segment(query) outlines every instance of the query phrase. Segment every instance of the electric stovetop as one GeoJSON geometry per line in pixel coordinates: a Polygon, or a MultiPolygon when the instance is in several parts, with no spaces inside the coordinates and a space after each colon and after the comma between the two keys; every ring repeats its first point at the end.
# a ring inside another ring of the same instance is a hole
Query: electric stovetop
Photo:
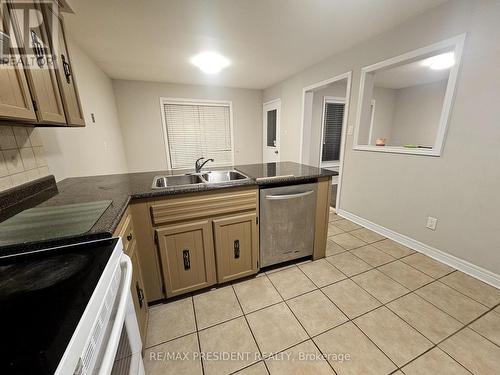
{"type": "Polygon", "coordinates": [[[57,367],[99,280],[118,240],[113,238],[97,241],[21,254],[0,257],[0,331],[2,337],[0,341],[0,375],[36,375],[53,374],[57,367]]]}
{"type": "Polygon", "coordinates": [[[14,245],[25,244],[38,243],[54,239],[62,239],[83,234],[90,230],[103,214],[113,201],[109,200],[103,200],[91,202],[43,207],[36,207],[25,210],[0,223],[0,247],[6,247],[14,245]]]}

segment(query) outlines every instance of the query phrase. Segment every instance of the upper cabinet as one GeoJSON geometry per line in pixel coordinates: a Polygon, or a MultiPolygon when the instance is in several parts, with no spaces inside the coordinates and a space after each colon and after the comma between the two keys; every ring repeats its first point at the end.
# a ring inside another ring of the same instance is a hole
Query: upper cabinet
{"type": "Polygon", "coordinates": [[[86,126],[78,92],[74,69],[72,65],[65,32],[63,19],[58,15],[51,14],[51,9],[45,9],[44,16],[48,18],[56,16],[54,25],[55,29],[52,33],[53,36],[57,36],[57,40],[53,40],[52,47],[55,56],[56,72],[66,117],[68,125],[75,126],[86,126]]]}
{"type": "Polygon", "coordinates": [[[10,54],[15,61],[19,61],[19,55],[12,46],[18,45],[15,34],[8,31],[9,26],[6,18],[3,13],[4,9],[3,2],[1,2],[0,13],[1,18],[0,27],[0,36],[1,40],[0,45],[3,49],[2,54],[2,64],[0,67],[0,117],[6,119],[17,119],[29,121],[36,121],[36,115],[34,110],[28,85],[22,64],[19,66],[6,67],[7,61],[4,56],[6,52],[10,54]]]}
{"type": "MultiPolygon", "coordinates": [[[[35,117],[13,115],[11,109],[3,106],[4,102],[20,101],[18,92],[17,98],[12,99],[16,88],[11,88],[9,92],[5,92],[2,84],[0,115],[0,120],[18,121],[25,124],[43,126],[86,126],[75,80],[75,74],[70,58],[62,19],[56,4],[41,3],[37,1],[20,3],[2,0],[2,7],[3,11],[2,18],[5,29],[10,37],[10,61],[19,61],[15,67],[13,63],[3,64],[1,77],[2,83],[15,73],[19,75],[18,82],[24,82],[24,86],[19,84],[20,89],[24,88],[27,109],[34,111],[35,117]],[[30,17],[28,22],[32,26],[27,30],[23,27],[26,23],[26,17],[30,17]],[[20,57],[16,60],[12,59],[16,53],[20,57]]],[[[16,81],[9,79],[10,86],[16,85],[16,81]]]]}

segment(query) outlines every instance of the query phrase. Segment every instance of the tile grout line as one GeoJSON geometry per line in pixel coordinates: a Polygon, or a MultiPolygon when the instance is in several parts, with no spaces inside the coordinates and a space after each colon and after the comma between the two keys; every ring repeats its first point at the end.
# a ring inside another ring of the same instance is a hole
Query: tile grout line
{"type": "MultiPolygon", "coordinates": [[[[317,348],[320,353],[324,354],[317,345],[309,333],[295,314],[293,310],[288,304],[279,291],[272,281],[273,280],[269,279],[272,285],[276,290],[280,296],[284,301],[285,304],[288,309],[292,314],[304,331],[308,337],[308,339],[302,342],[303,343],[304,342],[311,341],[316,348],[317,348]]],[[[325,360],[325,361],[335,374],[337,374],[337,373],[329,361],[325,360]]],[[[316,285],[297,265],[297,267],[305,276],[307,278],[316,286],[316,285]]],[[[316,288],[316,289],[303,294],[302,295],[309,293],[311,293],[317,290],[318,290],[322,291],[318,288],[316,288]]],[[[291,346],[290,348],[294,347],[301,344],[302,343],[299,343],[291,346]]],[[[300,295],[288,299],[290,300],[294,298],[300,297],[300,295]]],[[[339,309],[344,316],[346,315],[339,309]]],[[[335,328],[334,326],[332,329],[335,328]]]]}
{"type": "MultiPolygon", "coordinates": [[[[319,334],[313,337],[316,337],[320,335],[333,330],[349,322],[350,322],[356,326],[367,338],[370,342],[372,342],[374,346],[380,350],[382,354],[384,354],[389,360],[391,362],[398,368],[397,364],[393,362],[391,358],[370,338],[356,325],[354,321],[347,316],[336,304],[336,303],[329,298],[323,291],[320,287],[319,289],[327,299],[331,301],[342,313],[348,320],[339,325],[338,325],[319,334]]],[[[326,355],[319,348],[316,344],[313,338],[311,336],[311,339],[323,355],[326,355]]],[[[372,310],[370,311],[372,311],[381,307],[380,305],[372,310]]],[[[306,277],[309,278],[305,273],[301,270],[306,277]]],[[[315,283],[310,279],[313,284],[315,283]]],[[[333,370],[333,366],[330,365],[332,368],[333,370]]],[[[357,319],[359,316],[355,318],[357,319]]]]}
{"type": "MultiPolygon", "coordinates": [[[[455,272],[460,271],[450,266],[446,265],[439,261],[429,257],[431,260],[438,263],[446,266],[453,269],[453,270],[437,278],[433,276],[428,274],[414,266],[403,261],[405,264],[430,277],[437,280],[445,277],[455,272]]],[[[348,250],[341,245],[333,241],[339,246],[346,251],[332,255],[333,256],[347,252],[349,252],[356,257],[361,260],[368,264],[368,263],[361,258],[355,254],[350,252],[365,246],[365,245],[348,250]]],[[[463,295],[486,307],[490,307],[477,300],[472,297],[467,295],[459,290],[445,283],[442,283],[463,295]]],[[[399,258],[395,259],[398,260],[408,257],[415,254],[420,254],[424,256],[428,257],[428,256],[422,253],[412,249],[404,246],[414,252],[399,258]]],[[[371,243],[367,243],[367,245],[371,245],[389,239],[385,237],[384,239],[376,241],[371,243]]],[[[395,262],[393,261],[380,265],[373,268],[378,268],[384,265],[395,262]]],[[[378,250],[382,251],[388,255],[392,256],[392,255],[375,246],[378,250]]],[[[358,229],[348,231],[344,231],[344,233],[349,233],[358,229]]],[[[481,281],[474,277],[470,276],[475,280],[481,281]]],[[[334,236],[327,236],[327,239],[334,236]]],[[[369,270],[361,272],[364,273],[369,271],[369,270]]],[[[403,247],[404,245],[399,244],[403,247]]],[[[347,218],[343,220],[348,220],[347,218]]],[[[361,227],[367,229],[369,228],[361,227]]],[[[331,221],[328,222],[331,223],[331,221]]]]}
{"type": "MultiPolygon", "coordinates": [[[[233,283],[231,283],[231,287],[236,297],[238,303],[243,314],[245,321],[255,343],[258,350],[260,354],[261,361],[263,362],[267,372],[270,374],[270,372],[267,366],[267,365],[263,359],[263,356],[262,351],[257,341],[249,323],[247,317],[239,299],[235,289],[233,283]]],[[[255,362],[248,366],[246,367],[248,367],[259,362],[255,362]]],[[[243,369],[240,369],[236,371],[240,371],[243,369]]],[[[268,277],[266,276],[261,276],[264,277],[268,277]]]]}
{"type": "MultiPolygon", "coordinates": [[[[428,338],[424,334],[414,327],[412,325],[402,318],[389,307],[388,304],[393,302],[410,294],[415,292],[415,291],[440,280],[441,279],[457,271],[456,269],[439,277],[440,278],[435,278],[419,270],[404,262],[404,263],[420,272],[421,272],[430,277],[433,280],[413,290],[409,290],[409,292],[402,295],[397,298],[384,303],[368,291],[366,290],[354,280],[352,278],[364,273],[366,273],[375,269],[382,273],[386,276],[400,285],[408,289],[408,288],[396,280],[387,275],[377,268],[390,263],[393,263],[398,260],[412,255],[416,253],[412,253],[398,259],[397,258],[393,261],[375,267],[367,263],[372,268],[355,275],[349,276],[346,275],[348,280],[349,279],[369,294],[378,301],[381,305],[369,311],[358,316],[352,320],[348,317],[349,321],[353,323],[385,356],[394,364],[397,368],[395,371],[401,370],[401,368],[414,361],[436,347],[440,344],[445,340],[451,337],[459,332],[465,328],[472,323],[496,308],[497,306],[486,312],[467,324],[465,324],[459,321],[459,323],[463,325],[460,329],[453,333],[448,336],[436,344],[428,338]],[[421,335],[430,342],[433,346],[408,362],[400,366],[393,362],[391,358],[376,344],[370,339],[362,329],[358,326],[354,320],[375,310],[382,307],[385,307],[394,314],[405,323],[421,335]]],[[[457,319],[425,299],[417,294],[419,296],[439,310],[445,313],[445,314],[458,321],[457,319]]],[[[323,292],[322,288],[319,288],[332,303],[338,308],[334,301],[333,301],[323,292]]],[[[324,332],[323,333],[327,332],[339,327],[339,325],[324,332]]],[[[355,254],[351,254],[354,256],[364,261],[364,260],[360,258],[355,254]]],[[[308,279],[309,277],[301,270],[308,279]]],[[[337,282],[330,284],[331,285],[337,283],[337,282]]],[[[461,363],[458,364],[464,367],[461,363]]],[[[346,324],[345,322],[340,325],[346,324]]],[[[349,252],[352,250],[346,250],[349,252]]],[[[314,283],[311,279],[309,280],[314,283]]],[[[455,360],[457,363],[459,362],[455,360]]]]}
{"type": "MultiPolygon", "coordinates": [[[[197,319],[196,315],[196,311],[193,294],[191,292],[191,297],[190,295],[191,300],[194,317],[196,332],[198,344],[198,348],[200,352],[200,354],[202,353],[201,348],[201,344],[199,334],[197,319]]],[[[200,361],[202,372],[203,375],[205,375],[204,363],[203,358],[199,360],[200,361]]]]}
{"type": "MultiPolygon", "coordinates": [[[[393,300],[383,303],[360,285],[355,282],[352,278],[361,274],[366,273],[372,270],[377,269],[385,275],[402,286],[408,289],[408,288],[397,280],[379,270],[378,268],[415,254],[420,254],[418,251],[403,257],[397,258],[393,261],[374,267],[371,269],[352,276],[348,276],[354,283],[374,297],[378,301],[383,304],[382,305],[367,312],[355,318],[356,319],[383,306],[387,308],[390,311],[433,344],[433,346],[416,357],[409,362],[400,367],[398,365],[398,370],[419,358],[434,348],[438,348],[449,356],[462,367],[469,371],[469,370],[458,361],[443,350],[439,348],[439,345],[446,340],[457,334],[461,331],[468,327],[473,323],[492,311],[494,311],[500,304],[500,303],[491,308],[476,300],[440,280],[459,270],[453,268],[453,270],[437,278],[426,273],[410,264],[403,261],[403,263],[432,278],[432,281],[428,282],[417,288],[393,300]],[[477,303],[490,309],[477,317],[468,323],[463,323],[450,314],[426,299],[426,298],[415,293],[418,296],[439,310],[460,323],[462,327],[435,344],[421,332],[401,317],[388,306],[388,304],[400,299],[425,287],[426,286],[438,281],[444,285],[449,287],[459,293],[477,303]]],[[[476,332],[473,328],[469,328],[485,339],[500,348],[500,346],[478,332],[476,332]]],[[[365,262],[362,258],[351,252],[352,255],[365,262]]],[[[349,252],[353,250],[361,248],[359,247],[351,250],[345,250],[349,252]]],[[[382,241],[382,240],[374,242],[374,243],[382,241]]],[[[358,329],[362,330],[356,325],[358,329]]],[[[441,264],[441,262],[435,261],[437,262],[441,264]]],[[[353,322],[351,323],[355,324],[357,323],[353,322]]],[[[338,245],[342,247],[339,243],[338,245]]],[[[332,328],[333,329],[339,326],[332,328]]]]}
{"type": "MultiPolygon", "coordinates": [[[[345,250],[341,245],[337,244],[346,251],[325,257],[328,263],[347,278],[319,287],[300,267],[297,262],[282,270],[277,270],[272,273],[277,273],[285,271],[295,267],[299,269],[312,283],[316,288],[289,298],[285,300],[265,271],[261,277],[267,277],[269,281],[282,300],[267,306],[248,312],[244,312],[234,287],[234,281],[230,284],[238,302],[244,318],[261,355],[261,360],[250,364],[231,373],[233,374],[262,361],[269,372],[265,359],[269,359],[270,357],[264,359],[262,353],[248,322],[246,315],[266,309],[284,302],[287,307],[306,333],[309,338],[273,354],[277,354],[310,340],[313,342],[317,349],[321,352],[320,348],[315,344],[314,338],[350,322],[356,326],[389,360],[395,364],[397,368],[393,373],[424,355],[433,349],[437,348],[443,352],[468,371],[470,371],[456,359],[439,347],[442,343],[466,328],[468,328],[483,338],[497,347],[500,346],[470,327],[470,325],[490,313],[500,306],[500,302],[492,307],[487,306],[445,283],[440,280],[459,270],[454,269],[450,272],[436,278],[403,261],[404,264],[432,278],[431,281],[394,299],[384,303],[367,291],[352,279],[352,278],[373,270],[377,270],[398,284],[408,289],[405,285],[383,272],[379,268],[415,254],[421,254],[417,251],[378,266],[373,266],[367,263],[371,267],[370,269],[351,276],[347,276],[333,264],[328,261],[327,258],[347,252],[366,263],[363,259],[350,251],[359,249],[359,247],[349,250],[345,250]],[[385,307],[412,328],[431,342],[433,346],[408,362],[401,366],[397,366],[388,356],[385,352],[378,347],[353,321],[381,307],[385,307]],[[414,293],[440,311],[457,321],[463,326],[458,330],[444,338],[435,344],[417,329],[401,317],[387,305],[409,295],[409,294],[414,293]],[[331,328],[312,336],[308,333],[287,302],[291,300],[312,292],[319,290],[333,305],[337,307],[348,320],[331,328]],[[442,309],[415,292],[437,281],[446,286],[454,290],[458,293],[489,309],[468,323],[463,323],[442,309]],[[322,289],[345,280],[350,280],[382,304],[370,310],[351,319],[328,297],[322,289]]],[[[201,352],[201,344],[199,338],[199,332],[239,318],[242,316],[235,317],[212,325],[199,330],[197,322],[193,293],[190,293],[191,303],[192,303],[195,322],[195,327],[198,340],[198,347],[201,352]]],[[[145,348],[150,349],[174,340],[193,334],[194,332],[185,334],[145,348]]],[[[361,246],[362,247],[386,240],[386,238],[361,246]]],[[[202,371],[204,375],[203,361],[200,361],[202,365],[202,371]]],[[[326,361],[335,373],[336,373],[330,363],[326,361]]],[[[376,248],[388,255],[393,256],[378,248],[376,248]]],[[[346,234],[359,228],[349,231],[345,231],[346,234]]]]}

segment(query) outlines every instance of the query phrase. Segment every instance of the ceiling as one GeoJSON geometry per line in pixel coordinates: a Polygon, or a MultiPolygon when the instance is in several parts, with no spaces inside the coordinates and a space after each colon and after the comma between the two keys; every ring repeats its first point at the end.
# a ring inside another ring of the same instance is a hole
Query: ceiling
{"type": "Polygon", "coordinates": [[[66,16],[67,27],[72,37],[111,78],[192,84],[209,84],[221,86],[264,89],[333,54],[351,47],[373,36],[391,28],[445,1],[440,0],[220,0],[69,0],[75,14],[66,16]],[[217,75],[206,75],[190,64],[189,59],[196,53],[208,50],[217,51],[231,60],[233,64],[217,75]]]}
{"type": "Polygon", "coordinates": [[[433,70],[421,63],[426,59],[420,59],[420,60],[388,69],[375,72],[374,86],[377,87],[392,89],[400,89],[444,80],[448,79],[451,69],[451,68],[440,70],[433,70]]]}

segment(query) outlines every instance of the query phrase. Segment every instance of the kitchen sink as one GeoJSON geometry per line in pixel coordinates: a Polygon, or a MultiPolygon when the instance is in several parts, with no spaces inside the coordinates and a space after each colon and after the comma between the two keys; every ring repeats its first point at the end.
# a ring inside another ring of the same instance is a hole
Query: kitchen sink
{"type": "Polygon", "coordinates": [[[191,175],[188,174],[184,175],[160,176],[155,176],[152,185],[152,189],[159,189],[174,186],[181,186],[199,184],[206,183],[199,175],[191,175]]]}
{"type": "Polygon", "coordinates": [[[184,186],[209,183],[220,183],[238,180],[248,179],[250,178],[235,170],[228,170],[226,171],[212,171],[199,174],[190,174],[166,176],[155,176],[153,182],[152,189],[159,189],[176,186],[184,186]]]}
{"type": "Polygon", "coordinates": [[[235,170],[230,170],[228,171],[212,171],[202,174],[202,178],[209,183],[226,182],[236,180],[248,179],[248,177],[239,172],[235,170]]]}

